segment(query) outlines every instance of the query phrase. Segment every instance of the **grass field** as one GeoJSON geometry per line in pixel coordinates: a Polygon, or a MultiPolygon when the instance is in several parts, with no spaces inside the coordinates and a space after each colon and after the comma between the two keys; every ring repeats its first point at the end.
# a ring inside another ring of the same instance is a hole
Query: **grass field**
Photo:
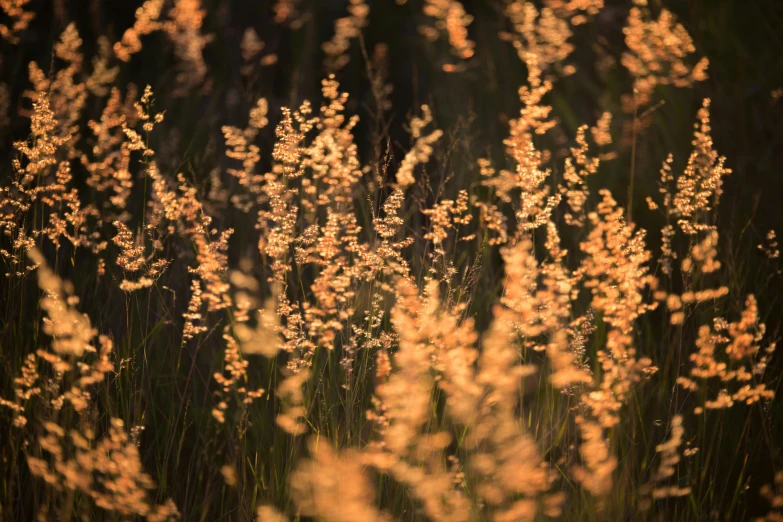
{"type": "Polygon", "coordinates": [[[700,521],[783,520],[783,410],[778,396],[783,367],[775,345],[783,325],[779,164],[783,165],[783,9],[774,3],[688,2],[677,0],[337,0],[85,2],[83,8],[61,0],[0,0],[0,467],[0,518],[4,520],[459,521],[608,520],[700,521]]]}

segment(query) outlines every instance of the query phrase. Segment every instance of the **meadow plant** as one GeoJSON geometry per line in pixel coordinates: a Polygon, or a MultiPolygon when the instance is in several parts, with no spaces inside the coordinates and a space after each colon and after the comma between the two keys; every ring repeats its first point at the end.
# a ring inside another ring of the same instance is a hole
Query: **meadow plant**
{"type": "MultiPolygon", "coordinates": [[[[228,12],[200,0],[146,0],[121,32],[95,36],[75,20],[66,24],[53,44],[49,67],[29,60],[25,86],[0,84],[0,126],[15,137],[0,186],[0,255],[3,261],[0,393],[1,517],[20,520],[315,520],[345,522],[406,520],[511,522],[553,519],[737,520],[748,516],[751,493],[771,505],[757,520],[781,520],[779,366],[775,350],[776,320],[766,316],[763,287],[748,293],[731,249],[737,247],[718,215],[730,162],[715,149],[709,97],[697,109],[689,156],[662,155],[659,179],[640,214],[607,181],[608,168],[634,176],[616,131],[623,124],[641,134],[638,109],[652,107],[664,86],[698,89],[709,63],[671,11],[636,0],[627,6],[621,62],[628,76],[622,111],[599,110],[590,124],[564,122],[559,84],[591,64],[577,62],[575,34],[600,21],[604,0],[496,1],[501,41],[510,42],[527,76],[522,85],[505,86],[519,115],[503,118],[503,137],[477,148],[431,96],[404,114],[388,81],[390,48],[381,42],[367,52],[375,12],[407,9],[430,52],[446,47],[430,73],[448,81],[473,73],[488,38],[465,2],[432,0],[385,6],[363,0],[346,2],[347,15],[329,21],[331,39],[311,45],[325,71],[311,101],[276,94],[266,73],[295,51],[279,47],[279,30],[288,36],[311,24],[319,11],[305,1],[278,0],[268,7],[269,31],[244,26],[232,41],[218,37],[228,12]],[[214,136],[198,153],[175,153],[189,118],[217,89],[233,118],[213,118],[214,136]],[[171,79],[143,89],[127,81],[134,65],[152,51],[169,56],[171,79]],[[209,54],[234,44],[235,83],[224,92],[209,54]],[[360,73],[363,60],[371,97],[347,91],[342,79],[360,73]],[[724,453],[740,453],[741,469],[722,460],[724,453]],[[406,138],[393,138],[395,119],[406,138]]],[[[3,49],[19,45],[37,18],[37,2],[1,0],[3,49]]],[[[771,229],[747,249],[780,276],[778,236],[771,229]]]]}

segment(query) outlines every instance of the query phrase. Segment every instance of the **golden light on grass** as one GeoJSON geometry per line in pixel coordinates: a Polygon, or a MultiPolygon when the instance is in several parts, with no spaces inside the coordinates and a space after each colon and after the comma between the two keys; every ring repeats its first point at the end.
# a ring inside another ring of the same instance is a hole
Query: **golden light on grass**
{"type": "MultiPolygon", "coordinates": [[[[626,176],[628,155],[614,131],[626,124],[643,133],[638,108],[651,106],[660,85],[695,89],[706,77],[707,58],[698,59],[692,37],[670,11],[636,0],[627,12],[622,57],[634,116],[601,107],[582,125],[559,91],[563,77],[576,74],[574,37],[602,14],[603,0],[508,0],[496,5],[502,40],[512,42],[511,61],[526,71],[526,82],[508,92],[518,115],[501,117],[504,132],[488,145],[440,97],[416,94],[415,108],[399,107],[387,78],[393,46],[378,42],[370,59],[364,41],[376,4],[351,0],[329,25],[329,40],[312,44],[324,69],[317,100],[281,95],[269,86],[288,52],[275,33],[243,26],[232,43],[219,41],[221,19],[198,0],[146,0],[112,41],[111,33],[86,43],[76,23],[62,24],[52,48],[51,70],[29,61],[25,86],[0,84],[0,132],[19,113],[28,118],[26,139],[15,138],[0,190],[0,255],[6,265],[2,298],[9,311],[2,356],[0,414],[10,428],[0,454],[14,476],[1,483],[0,499],[20,502],[17,512],[55,519],[79,515],[158,520],[219,516],[264,522],[311,519],[340,522],[408,520],[509,522],[559,518],[627,519],[638,512],[661,518],[695,508],[701,516],[716,494],[717,440],[741,421],[740,437],[757,428],[771,441],[777,378],[773,373],[775,344],[763,288],[747,290],[741,248],[717,217],[730,167],[713,142],[711,100],[705,97],[697,111],[688,154],[644,158],[654,167],[643,218],[606,185],[611,176],[626,176]],[[210,119],[210,139],[182,146],[188,120],[217,87],[231,117],[210,119]],[[128,82],[129,65],[151,51],[170,54],[171,82],[157,78],[143,89],[128,82]],[[216,80],[209,48],[235,44],[236,84],[224,90],[216,80]],[[373,96],[347,92],[360,50],[373,96]],[[398,122],[403,144],[390,130],[398,122]]],[[[390,9],[411,10],[422,49],[438,54],[431,76],[458,82],[478,73],[488,33],[458,0],[427,0],[390,9]]],[[[1,0],[3,45],[17,45],[36,17],[25,0],[1,0]]],[[[293,34],[319,12],[306,2],[277,0],[269,9],[270,27],[293,34]]],[[[778,236],[761,232],[748,250],[779,275],[778,236]]],[[[782,477],[758,491],[772,506],[765,520],[780,519],[782,477]]]]}

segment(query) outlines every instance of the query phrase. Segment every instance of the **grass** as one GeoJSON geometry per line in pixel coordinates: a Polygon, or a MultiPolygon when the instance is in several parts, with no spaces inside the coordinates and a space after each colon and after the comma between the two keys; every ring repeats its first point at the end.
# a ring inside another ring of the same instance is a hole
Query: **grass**
{"type": "MultiPolygon", "coordinates": [[[[647,24],[669,8],[693,40],[693,51],[679,32],[686,81],[678,85],[652,35],[641,40],[662,68],[649,92],[641,81],[648,72],[622,65],[622,57],[644,54],[624,34],[631,2],[593,2],[596,11],[577,11],[554,2],[380,2],[337,4],[300,0],[292,17],[274,20],[283,0],[265,4],[177,0],[162,2],[146,33],[130,7],[94,4],[88,12],[36,1],[20,5],[34,18],[4,35],[0,102],[1,218],[3,271],[0,338],[0,518],[9,519],[342,521],[393,520],[777,520],[783,483],[780,467],[780,356],[773,350],[780,328],[781,264],[772,230],[782,230],[777,201],[781,106],[776,8],[658,1],[640,10],[647,24]],[[512,22],[515,5],[551,17],[548,37],[512,22]],[[589,128],[581,144],[577,129],[595,124],[603,112],[612,113],[611,143],[599,143],[589,128]],[[110,45],[128,39],[128,29],[144,32],[128,61],[110,45]],[[320,46],[337,34],[349,47],[334,54],[320,46]],[[450,7],[473,18],[436,20],[438,9],[450,7]],[[702,55],[711,60],[706,80],[691,71],[702,55]],[[259,52],[244,46],[250,27],[265,44],[259,52]],[[671,179],[660,181],[661,164],[671,152],[671,179]],[[636,84],[639,107],[622,107],[636,84]],[[24,75],[32,59],[44,73],[24,75]],[[413,179],[399,175],[404,164],[413,165],[413,179]],[[572,44],[564,59],[546,57],[572,44]]],[[[0,1],[6,27],[20,15],[0,1]]]]}

